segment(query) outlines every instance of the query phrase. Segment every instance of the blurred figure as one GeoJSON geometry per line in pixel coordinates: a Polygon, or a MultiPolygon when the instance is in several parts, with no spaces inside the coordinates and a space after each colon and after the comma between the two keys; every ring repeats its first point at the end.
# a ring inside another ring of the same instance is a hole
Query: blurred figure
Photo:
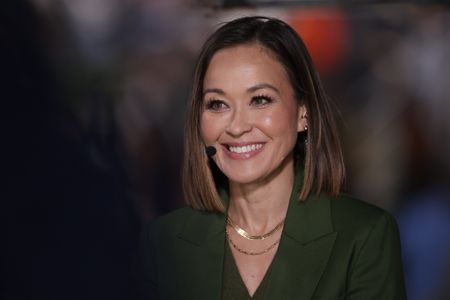
{"type": "Polygon", "coordinates": [[[423,102],[409,105],[405,114],[404,122],[407,129],[406,138],[408,142],[409,155],[408,164],[409,169],[407,181],[409,185],[405,186],[404,198],[398,210],[399,224],[401,232],[403,250],[405,262],[405,269],[407,288],[409,292],[409,299],[414,300],[441,299],[449,299],[450,295],[447,288],[449,278],[450,246],[450,176],[449,169],[445,161],[441,161],[441,157],[433,155],[434,148],[426,137],[426,127],[422,126],[423,110],[423,102]]]}
{"type": "Polygon", "coordinates": [[[87,133],[65,103],[67,95],[60,79],[55,76],[54,66],[48,56],[46,22],[29,2],[12,0],[2,4],[2,49],[1,58],[6,85],[2,91],[3,107],[2,146],[4,151],[2,169],[6,178],[6,193],[2,198],[2,218],[5,241],[1,261],[3,277],[1,289],[1,299],[134,299],[131,264],[139,228],[139,221],[130,200],[127,181],[118,157],[114,128],[102,132],[94,123],[87,133]]]}

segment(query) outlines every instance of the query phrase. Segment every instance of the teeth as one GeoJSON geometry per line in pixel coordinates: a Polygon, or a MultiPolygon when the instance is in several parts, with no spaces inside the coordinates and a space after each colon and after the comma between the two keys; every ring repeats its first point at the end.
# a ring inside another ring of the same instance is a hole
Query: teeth
{"type": "Polygon", "coordinates": [[[246,153],[252,151],[258,150],[258,149],[262,148],[263,145],[261,144],[251,144],[253,145],[249,145],[240,147],[236,147],[230,146],[229,149],[231,152],[238,153],[246,153]]]}

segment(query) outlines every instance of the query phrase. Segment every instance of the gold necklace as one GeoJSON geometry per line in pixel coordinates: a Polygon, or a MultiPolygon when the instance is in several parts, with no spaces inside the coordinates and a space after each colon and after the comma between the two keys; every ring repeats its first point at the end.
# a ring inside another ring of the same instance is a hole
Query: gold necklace
{"type": "Polygon", "coordinates": [[[228,233],[228,230],[226,230],[226,235],[228,240],[233,247],[235,249],[239,252],[243,254],[252,256],[261,255],[265,253],[266,253],[272,249],[280,242],[281,238],[280,238],[277,240],[267,248],[257,252],[252,252],[244,250],[238,247],[231,239],[228,233]]]}
{"type": "Polygon", "coordinates": [[[241,236],[249,240],[263,240],[271,236],[272,235],[282,227],[284,223],[284,219],[273,229],[267,233],[262,235],[251,235],[248,233],[234,222],[231,218],[227,216],[227,221],[236,232],[241,236]]]}

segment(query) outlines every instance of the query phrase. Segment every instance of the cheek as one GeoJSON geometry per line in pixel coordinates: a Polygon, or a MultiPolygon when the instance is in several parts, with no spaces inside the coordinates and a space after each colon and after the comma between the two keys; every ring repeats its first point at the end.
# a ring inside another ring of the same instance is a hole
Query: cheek
{"type": "Polygon", "coordinates": [[[201,134],[205,144],[207,145],[211,144],[217,139],[220,134],[219,123],[215,118],[211,118],[210,116],[203,114],[200,122],[201,134]]]}
{"type": "Polygon", "coordinates": [[[285,136],[289,135],[296,136],[297,134],[297,125],[296,116],[291,112],[293,111],[289,111],[282,109],[284,110],[273,111],[265,115],[262,119],[264,128],[274,136],[285,136]]]}

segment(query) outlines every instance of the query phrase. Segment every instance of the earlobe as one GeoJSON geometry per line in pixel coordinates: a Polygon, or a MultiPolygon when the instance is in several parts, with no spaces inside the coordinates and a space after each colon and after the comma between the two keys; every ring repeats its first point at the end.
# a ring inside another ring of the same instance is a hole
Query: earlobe
{"type": "Polygon", "coordinates": [[[298,110],[298,118],[297,131],[299,132],[306,131],[308,128],[308,119],[306,107],[303,105],[299,105],[298,110]]]}

